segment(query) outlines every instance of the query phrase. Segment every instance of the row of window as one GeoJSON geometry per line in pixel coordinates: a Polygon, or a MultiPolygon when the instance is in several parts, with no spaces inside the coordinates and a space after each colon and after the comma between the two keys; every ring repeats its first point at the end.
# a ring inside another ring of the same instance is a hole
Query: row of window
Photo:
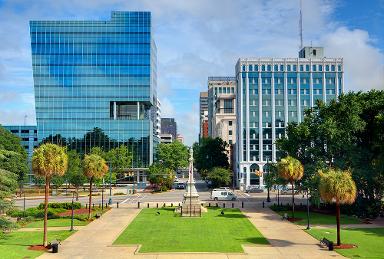
{"type": "Polygon", "coordinates": [[[214,89],[214,93],[215,95],[220,94],[227,94],[234,93],[234,87],[215,87],[214,89]]]}
{"type": "MultiPolygon", "coordinates": [[[[248,70],[249,72],[256,71],[256,72],[261,71],[265,71],[272,72],[272,66],[274,69],[273,71],[282,71],[280,72],[289,71],[287,72],[294,71],[298,71],[297,69],[297,65],[295,64],[287,64],[284,68],[284,64],[275,64],[273,67],[271,64],[265,65],[254,65],[250,64],[249,66],[248,64],[248,70]]],[[[332,71],[332,72],[336,71],[336,67],[334,64],[330,65],[314,64],[312,66],[312,70],[310,70],[311,66],[308,64],[301,64],[300,66],[299,64],[300,71],[311,71],[318,72],[316,71],[322,72],[324,67],[326,69],[323,71],[332,71]]],[[[342,70],[342,65],[338,64],[337,68],[340,73],[342,70]]],[[[246,65],[242,65],[242,71],[246,73],[246,65]]]]}
{"type": "MultiPolygon", "coordinates": [[[[297,80],[297,78],[289,77],[291,78],[287,78],[287,83],[290,84],[296,84],[297,80]]],[[[323,83],[323,79],[321,78],[313,78],[313,84],[321,84],[323,83]]],[[[334,85],[335,83],[335,78],[326,78],[326,81],[324,81],[330,85],[334,85]]],[[[271,84],[272,80],[271,78],[263,78],[262,81],[264,85],[267,84],[271,84]]],[[[303,84],[308,84],[310,80],[310,78],[300,78],[300,83],[303,84]]],[[[283,78],[276,78],[274,82],[276,84],[282,84],[284,80],[283,78]]],[[[249,84],[257,84],[258,82],[257,78],[250,78],[249,82],[251,83],[249,84]]]]}

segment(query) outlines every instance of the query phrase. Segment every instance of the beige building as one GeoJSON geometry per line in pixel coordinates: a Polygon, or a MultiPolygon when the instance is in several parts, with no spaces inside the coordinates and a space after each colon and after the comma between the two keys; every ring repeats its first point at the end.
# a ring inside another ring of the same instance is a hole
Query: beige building
{"type": "Polygon", "coordinates": [[[235,96],[236,88],[236,79],[233,77],[208,77],[208,131],[209,135],[213,138],[219,137],[231,145],[235,143],[236,139],[236,94],[235,96]]]}

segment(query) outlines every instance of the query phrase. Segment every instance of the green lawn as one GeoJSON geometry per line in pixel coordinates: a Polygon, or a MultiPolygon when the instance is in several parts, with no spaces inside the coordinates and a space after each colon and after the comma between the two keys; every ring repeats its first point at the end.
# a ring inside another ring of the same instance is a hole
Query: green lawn
{"type": "Polygon", "coordinates": [[[140,252],[146,253],[147,252],[244,252],[240,244],[268,244],[268,242],[244,215],[237,209],[225,209],[225,215],[220,215],[221,209],[211,208],[200,218],[192,218],[182,217],[174,214],[174,209],[167,208],[161,209],[143,209],[140,213],[118,238],[114,243],[115,245],[128,244],[142,244],[140,252]],[[160,215],[155,214],[159,211],[160,215]]]}
{"type": "MultiPolygon", "coordinates": [[[[71,223],[71,219],[69,218],[59,218],[55,219],[49,219],[48,222],[48,227],[70,227],[71,223]]],[[[39,221],[35,221],[31,222],[24,226],[24,227],[29,228],[43,228],[43,225],[44,221],[42,220],[37,220],[39,221]]],[[[81,221],[77,219],[74,219],[74,226],[83,226],[88,224],[88,222],[86,221],[81,221]]]]}
{"type": "MultiPolygon", "coordinates": [[[[336,219],[335,215],[330,215],[319,213],[314,212],[310,212],[310,224],[313,225],[329,225],[336,224],[336,219]]],[[[354,217],[345,215],[341,215],[341,224],[358,224],[362,222],[358,219],[354,217]]],[[[295,218],[302,218],[302,220],[294,222],[297,224],[302,225],[307,225],[307,212],[301,211],[295,211],[295,218]]],[[[282,216],[283,216],[286,212],[289,217],[293,214],[292,213],[291,211],[278,211],[277,213],[282,216]]]]}
{"type": "MultiPolygon", "coordinates": [[[[34,231],[32,232],[13,232],[9,234],[4,235],[4,238],[0,238],[0,258],[34,258],[44,253],[40,251],[36,251],[28,250],[29,245],[35,245],[42,244],[43,237],[43,233],[40,231],[34,231]]],[[[48,231],[48,241],[51,241],[55,239],[63,240],[75,232],[65,231],[48,231]]]]}
{"type": "MultiPolygon", "coordinates": [[[[384,258],[384,228],[367,228],[363,229],[341,229],[341,242],[347,244],[354,244],[358,246],[357,248],[349,249],[335,249],[338,253],[346,257],[353,258],[384,258]]],[[[313,229],[306,231],[310,234],[319,240],[324,237],[331,240],[335,242],[336,240],[336,228],[332,229],[317,229],[313,228],[313,229]]]]}

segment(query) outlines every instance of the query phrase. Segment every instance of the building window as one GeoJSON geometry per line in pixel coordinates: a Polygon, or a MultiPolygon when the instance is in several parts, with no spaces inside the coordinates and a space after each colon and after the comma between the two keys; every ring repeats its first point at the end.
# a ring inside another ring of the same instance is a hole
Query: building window
{"type": "Polygon", "coordinates": [[[232,126],[233,121],[232,123],[232,121],[228,121],[228,125],[231,126],[232,126]]]}
{"type": "Polygon", "coordinates": [[[18,133],[18,130],[11,130],[11,133],[18,133]]]}
{"type": "Polygon", "coordinates": [[[271,65],[267,65],[267,71],[271,71],[271,65]]]}
{"type": "Polygon", "coordinates": [[[315,71],[316,71],[316,65],[312,65],[312,70],[315,71]]]}
{"type": "Polygon", "coordinates": [[[253,69],[252,65],[249,65],[248,69],[249,71],[253,71],[253,69]]]}
{"type": "Polygon", "coordinates": [[[331,65],[331,71],[335,71],[335,65],[331,65]]]}
{"type": "Polygon", "coordinates": [[[306,65],[306,71],[309,71],[310,69],[310,65],[306,65]]]}
{"type": "Polygon", "coordinates": [[[300,71],[304,71],[304,66],[302,65],[300,65],[300,71]]]}
{"type": "Polygon", "coordinates": [[[297,65],[293,65],[293,71],[297,71],[297,65]]]}
{"type": "Polygon", "coordinates": [[[231,146],[233,143],[233,142],[234,141],[230,140],[228,141],[231,146]]]}
{"type": "Polygon", "coordinates": [[[321,72],[323,70],[323,66],[321,65],[319,65],[319,71],[321,72]]]}
{"type": "Polygon", "coordinates": [[[265,65],[262,65],[262,71],[265,71],[265,65]]]}
{"type": "Polygon", "coordinates": [[[255,65],[255,71],[258,71],[259,69],[258,65],[255,65]]]}
{"type": "Polygon", "coordinates": [[[329,65],[326,65],[326,71],[329,71],[329,65]]]}
{"type": "Polygon", "coordinates": [[[284,65],[280,65],[280,71],[284,71],[284,65]]]}
{"type": "Polygon", "coordinates": [[[278,65],[274,65],[274,71],[278,71],[278,65]]]}
{"type": "Polygon", "coordinates": [[[229,130],[229,134],[231,137],[232,133],[232,130],[229,130]]]}
{"type": "Polygon", "coordinates": [[[21,130],[21,133],[29,133],[29,130],[21,130]]]}
{"type": "Polygon", "coordinates": [[[224,99],[224,113],[232,113],[234,112],[233,105],[233,100],[231,99],[224,99]]]}

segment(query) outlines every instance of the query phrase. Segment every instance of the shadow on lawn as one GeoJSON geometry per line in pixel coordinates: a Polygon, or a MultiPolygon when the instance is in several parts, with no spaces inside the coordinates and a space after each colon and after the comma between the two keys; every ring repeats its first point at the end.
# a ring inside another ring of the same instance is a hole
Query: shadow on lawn
{"type": "Polygon", "coordinates": [[[224,214],[222,215],[220,214],[215,217],[228,218],[247,218],[246,216],[242,214],[228,213],[224,212],[224,214]]]}
{"type": "Polygon", "coordinates": [[[383,237],[384,235],[384,228],[361,228],[353,229],[355,228],[350,228],[345,230],[351,231],[364,232],[364,234],[380,237],[383,237]]]}

